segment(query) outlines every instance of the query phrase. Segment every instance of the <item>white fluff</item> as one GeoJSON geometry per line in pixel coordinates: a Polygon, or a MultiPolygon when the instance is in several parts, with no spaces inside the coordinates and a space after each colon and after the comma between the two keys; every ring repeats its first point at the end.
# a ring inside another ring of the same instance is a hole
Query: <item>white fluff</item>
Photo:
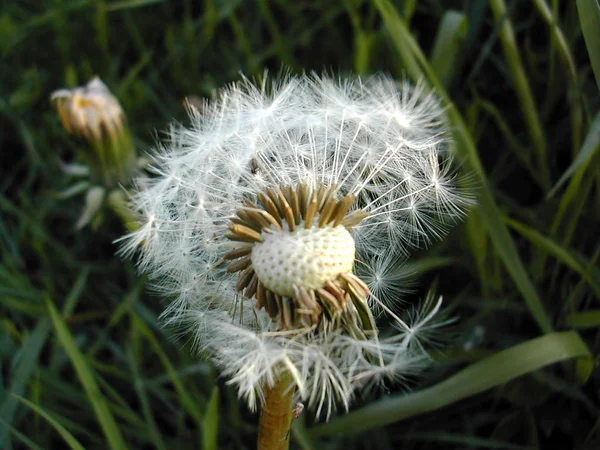
{"type": "Polygon", "coordinates": [[[191,111],[192,128],[172,127],[168,144],[156,151],[153,169],[157,176],[140,180],[132,203],[143,219],[138,230],[122,239],[122,253],[129,255],[139,250],[139,268],[148,273],[161,293],[174,299],[164,314],[170,323],[187,325],[194,333],[194,341],[201,350],[207,350],[253,409],[261,403],[265,386],[273,384],[279,370],[291,371],[300,397],[318,412],[328,416],[336,404],[347,408],[355,389],[386,377],[403,377],[422,365],[424,354],[414,337],[432,318],[415,315],[417,327],[405,323],[393,314],[403,288],[395,263],[412,248],[440,237],[446,229],[463,211],[470,200],[456,187],[447,154],[443,112],[436,98],[419,85],[399,84],[383,76],[337,80],[332,78],[306,75],[275,81],[266,78],[260,86],[244,80],[219,91],[200,111],[191,111]],[[372,303],[393,315],[401,334],[385,341],[372,334],[368,340],[358,340],[338,330],[320,327],[318,334],[311,328],[295,334],[277,332],[264,312],[255,310],[235,293],[236,275],[226,273],[220,259],[231,248],[225,237],[230,218],[246,197],[252,199],[265,188],[298,183],[336,185],[338,197],[353,193],[359,198],[355,206],[370,214],[353,232],[356,243],[356,269],[369,275],[367,281],[373,293],[372,303]]]}

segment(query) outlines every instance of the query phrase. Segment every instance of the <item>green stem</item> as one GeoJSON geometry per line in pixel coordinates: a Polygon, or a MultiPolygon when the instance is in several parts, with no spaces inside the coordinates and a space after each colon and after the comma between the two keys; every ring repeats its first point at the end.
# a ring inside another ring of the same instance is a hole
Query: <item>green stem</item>
{"type": "Polygon", "coordinates": [[[289,450],[290,432],[293,415],[293,399],[295,390],[292,386],[293,382],[292,376],[287,371],[281,374],[275,385],[271,387],[267,387],[265,395],[265,402],[261,410],[259,424],[258,442],[257,445],[258,450],[289,450]]]}

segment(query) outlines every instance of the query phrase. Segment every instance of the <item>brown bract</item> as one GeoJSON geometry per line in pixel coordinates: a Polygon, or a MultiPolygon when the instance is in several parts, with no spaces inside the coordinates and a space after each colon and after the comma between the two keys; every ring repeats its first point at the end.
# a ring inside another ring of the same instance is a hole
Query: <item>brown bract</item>
{"type": "Polygon", "coordinates": [[[257,195],[257,203],[246,198],[245,205],[236,210],[236,216],[231,218],[230,231],[226,236],[234,245],[224,258],[232,261],[226,269],[231,273],[239,273],[236,289],[248,299],[256,299],[256,308],[264,308],[271,318],[278,318],[280,330],[289,330],[318,325],[321,321],[338,322],[346,329],[361,334],[374,328],[372,316],[367,305],[369,290],[366,284],[352,272],[342,273],[317,288],[293,285],[294,296],[287,296],[267,288],[258,276],[252,264],[252,251],[255,245],[263,243],[267,234],[287,232],[292,233],[304,229],[332,227],[343,227],[350,229],[362,221],[368,214],[362,210],[349,211],[356,200],[354,195],[347,195],[339,199],[335,196],[336,186],[320,186],[314,189],[304,183],[295,187],[288,185],[266,190],[257,195]]]}

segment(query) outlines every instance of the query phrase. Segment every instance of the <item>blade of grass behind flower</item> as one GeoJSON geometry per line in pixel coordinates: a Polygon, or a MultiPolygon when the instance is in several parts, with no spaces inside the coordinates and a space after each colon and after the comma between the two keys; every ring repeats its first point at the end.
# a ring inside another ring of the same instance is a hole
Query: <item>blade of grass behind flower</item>
{"type": "Polygon", "coordinates": [[[0,243],[3,254],[9,254],[12,262],[20,267],[24,267],[24,262],[18,245],[11,237],[6,226],[5,226],[3,218],[0,215],[0,243]]]}
{"type": "Polygon", "coordinates": [[[596,282],[585,266],[581,263],[567,250],[560,245],[549,238],[544,236],[536,230],[527,226],[524,224],[510,218],[506,217],[505,221],[510,227],[514,229],[536,246],[554,256],[558,260],[582,276],[592,288],[600,300],[600,287],[596,282]]]}
{"type": "Polygon", "coordinates": [[[520,376],[540,369],[551,364],[573,358],[590,357],[590,351],[577,332],[570,331],[549,334],[528,341],[497,353],[471,365],[436,385],[411,394],[390,397],[339,417],[326,424],[319,425],[313,429],[311,434],[315,436],[329,435],[339,433],[356,433],[385,425],[439,409],[507,382],[520,376]]]}
{"type": "Polygon", "coordinates": [[[109,34],[108,29],[109,31],[107,15],[107,0],[96,0],[95,5],[95,17],[96,37],[96,41],[102,49],[105,55],[110,55],[108,42],[109,34]]]}
{"type": "MultiPolygon", "coordinates": [[[[590,175],[597,169],[600,152],[600,113],[598,113],[591,125],[581,150],[575,160],[569,167],[551,191],[547,194],[547,198],[552,197],[559,188],[571,177],[567,187],[560,200],[558,208],[551,225],[550,234],[555,237],[560,229],[564,230],[561,241],[564,246],[569,245],[573,237],[581,216],[588,202],[589,196],[594,184],[594,177],[590,175]]],[[[538,276],[545,271],[545,267],[547,255],[545,252],[539,252],[531,266],[533,274],[538,276]]]]}
{"type": "Polygon", "coordinates": [[[515,90],[520,104],[522,113],[527,124],[532,144],[537,154],[537,165],[544,186],[549,186],[550,182],[550,175],[546,150],[545,136],[531,88],[524,68],[523,61],[520,54],[510,19],[508,18],[506,6],[504,0],[490,0],[490,5],[500,30],[500,39],[510,71],[515,90]]]}
{"type": "Polygon", "coordinates": [[[47,307],[54,326],[57,338],[70,358],[79,379],[82,384],[108,442],[109,447],[114,450],[126,449],[127,447],[106,400],[99,389],[92,371],[87,364],[63,319],[50,299],[46,298],[47,307]]]}
{"type": "Polygon", "coordinates": [[[118,98],[124,97],[126,92],[131,86],[136,79],[139,79],[140,73],[152,62],[154,54],[152,51],[146,51],[140,55],[138,62],[132,66],[121,80],[115,90],[115,93],[118,98]]]}
{"type": "Polygon", "coordinates": [[[599,88],[600,90],[600,5],[597,0],[577,0],[577,7],[582,30],[587,48],[592,67],[599,88]]]}
{"type": "Polygon", "coordinates": [[[566,38],[555,16],[547,4],[545,0],[534,0],[533,2],[538,10],[542,18],[547,22],[551,38],[551,52],[555,48],[564,67],[564,73],[569,86],[567,90],[571,115],[573,151],[577,150],[581,144],[581,138],[583,122],[583,111],[578,78],[573,56],[566,38]]]}
{"type": "Polygon", "coordinates": [[[139,300],[140,295],[145,285],[143,278],[136,282],[134,286],[126,295],[123,300],[118,303],[110,317],[108,321],[108,328],[112,328],[116,326],[130,309],[132,308],[132,305],[136,304],[139,300]]]}
{"type": "MultiPolygon", "coordinates": [[[[3,427],[7,427],[11,433],[15,436],[17,440],[26,445],[29,450],[45,450],[33,441],[18,430],[9,424],[0,417],[0,424],[3,427]]],[[[7,450],[10,448],[8,446],[7,450]]]]}
{"type": "Polygon", "coordinates": [[[218,436],[219,414],[219,391],[218,386],[215,386],[212,391],[207,406],[202,426],[202,434],[203,450],[218,450],[218,436]]]}
{"type": "Polygon", "coordinates": [[[244,28],[244,27],[238,18],[235,11],[232,11],[228,18],[231,30],[234,36],[246,58],[246,63],[249,69],[251,75],[255,75],[260,73],[260,69],[258,65],[258,62],[255,57],[250,40],[247,35],[248,30],[244,28]]]}
{"type": "Polygon", "coordinates": [[[182,404],[186,410],[195,421],[200,428],[202,427],[204,415],[198,403],[192,399],[179,377],[175,368],[153,333],[143,320],[136,315],[132,315],[136,326],[144,337],[150,344],[162,363],[179,397],[182,404]]]}
{"type": "Polygon", "coordinates": [[[270,1],[265,0],[258,0],[257,5],[264,19],[267,28],[271,36],[271,41],[273,42],[274,50],[282,62],[283,66],[293,69],[299,67],[295,60],[293,51],[290,49],[287,38],[280,29],[280,23],[271,9],[270,1]]]}
{"type": "Polygon", "coordinates": [[[49,422],[54,429],[59,433],[72,450],[86,450],[73,435],[62,425],[56,420],[46,411],[38,405],[20,396],[14,394],[12,395],[21,402],[26,405],[49,422]]]}
{"type": "Polygon", "coordinates": [[[354,71],[358,74],[369,73],[370,59],[373,53],[373,47],[375,35],[372,30],[365,28],[363,24],[365,15],[363,14],[359,4],[346,0],[343,3],[353,28],[354,44],[354,60],[353,65],[354,71]]]}
{"type": "Polygon", "coordinates": [[[419,80],[424,76],[412,51],[409,51],[406,47],[406,38],[410,33],[407,27],[392,3],[388,0],[375,0],[374,3],[379,11],[393,44],[397,51],[405,70],[415,80],[419,80]]]}
{"type": "Polygon", "coordinates": [[[507,442],[503,442],[493,439],[478,438],[466,435],[447,433],[410,433],[402,437],[404,438],[402,439],[428,442],[451,443],[466,445],[470,447],[494,449],[517,450],[534,450],[534,447],[519,445],[507,442]]]}
{"type": "MultiPolygon", "coordinates": [[[[22,395],[26,388],[33,373],[37,370],[39,356],[45,344],[51,329],[51,322],[46,318],[39,320],[34,330],[23,344],[20,350],[15,356],[12,362],[12,382],[7,392],[17,395],[22,395]]],[[[14,419],[18,404],[17,398],[11,395],[6,395],[0,407],[0,418],[5,423],[11,425],[14,419]]],[[[8,447],[9,429],[3,424],[0,428],[0,448],[8,447]]]]}
{"type": "Polygon", "coordinates": [[[165,2],[168,0],[126,0],[122,1],[112,2],[105,6],[105,12],[113,12],[121,10],[133,9],[153,5],[159,3],[165,2]]]}
{"type": "Polygon", "coordinates": [[[82,9],[89,7],[96,1],[94,0],[79,0],[81,1],[70,2],[63,5],[59,4],[54,8],[45,10],[44,12],[29,19],[24,25],[20,27],[19,33],[9,42],[4,44],[1,49],[3,58],[7,56],[17,47],[39,28],[45,26],[50,22],[54,21],[57,17],[70,11],[82,9]]]}
{"type": "Polygon", "coordinates": [[[204,21],[204,31],[203,36],[206,41],[210,42],[214,36],[215,31],[218,23],[218,12],[215,4],[215,0],[208,0],[204,2],[205,4],[203,17],[204,21]]]}
{"type": "Polygon", "coordinates": [[[316,450],[316,446],[311,437],[309,433],[311,431],[306,428],[306,422],[307,418],[306,415],[302,415],[298,418],[293,420],[292,425],[291,433],[294,440],[298,447],[304,450],[316,450]]]}
{"type": "Polygon", "coordinates": [[[447,107],[447,114],[453,127],[459,153],[473,172],[479,182],[477,189],[478,194],[477,205],[487,229],[494,247],[523,297],[532,315],[544,333],[552,332],[551,322],[540,300],[520,258],[515,245],[503,221],[503,216],[496,205],[490,189],[487,183],[485,172],[481,164],[473,138],[462,117],[429,65],[418,44],[389,0],[374,0],[395,47],[401,57],[408,72],[414,80],[419,80],[426,76],[437,92],[443,99],[447,107]]]}
{"type": "Polygon", "coordinates": [[[444,13],[439,26],[431,56],[431,66],[441,83],[446,87],[451,84],[456,74],[457,69],[462,61],[462,51],[468,28],[468,20],[466,15],[458,11],[451,10],[444,13]]]}
{"type": "Polygon", "coordinates": [[[573,313],[566,316],[565,320],[565,324],[570,327],[578,329],[585,328],[591,328],[600,327],[600,310],[596,309],[597,310],[589,310],[584,312],[578,313],[573,313]]]}
{"type": "Polygon", "coordinates": [[[62,313],[65,317],[71,315],[82,296],[84,290],[86,286],[87,280],[89,273],[89,268],[86,267],[81,270],[71,289],[71,290],[66,299],[62,309],[62,313]]]}
{"type": "MultiPolygon", "coordinates": [[[[4,297],[2,300],[3,305],[2,306],[8,310],[17,311],[33,316],[40,316],[44,315],[46,311],[44,307],[36,304],[33,304],[24,300],[10,297],[4,297]]],[[[1,292],[4,290],[0,288],[0,294],[4,294],[7,292],[1,292]]]]}
{"type": "Polygon", "coordinates": [[[409,273],[413,273],[417,275],[421,275],[431,271],[437,270],[441,268],[451,266],[460,262],[456,258],[448,257],[435,257],[425,257],[412,261],[408,261],[404,264],[409,273]]]}
{"type": "MultiPolygon", "coordinates": [[[[135,409],[131,407],[119,392],[107,381],[101,376],[100,372],[101,368],[94,367],[95,365],[88,359],[90,368],[96,370],[96,377],[100,390],[105,393],[105,398],[113,415],[123,427],[130,425],[134,428],[143,429],[145,425],[144,422],[135,409]]],[[[110,370],[109,374],[113,375],[115,371],[112,365],[105,364],[102,368],[110,370]]]]}
{"type": "Polygon", "coordinates": [[[600,149],[600,112],[598,112],[590,126],[589,131],[585,139],[581,149],[578,153],[576,158],[568,167],[560,178],[548,193],[546,197],[549,198],[553,197],[566,181],[577,171],[585,171],[593,157],[600,149]]]}
{"type": "Polygon", "coordinates": [[[498,107],[488,101],[478,97],[475,100],[482,110],[488,113],[495,123],[499,131],[507,144],[507,149],[511,151],[514,157],[518,160],[522,167],[526,168],[532,179],[541,186],[542,184],[538,173],[530,158],[527,154],[525,147],[519,141],[512,131],[510,126],[502,115],[498,107]]]}
{"type": "MultiPolygon", "coordinates": [[[[28,214],[23,205],[24,201],[23,199],[20,205],[15,204],[8,198],[0,194],[0,210],[3,214],[10,215],[21,221],[21,229],[30,232],[32,237],[38,238],[46,244],[51,249],[66,258],[72,258],[71,250],[52,236],[39,220],[36,220],[32,214],[28,214]]],[[[19,274],[20,277],[27,278],[24,274],[19,274]]]]}
{"type": "Polygon", "coordinates": [[[150,405],[150,401],[146,393],[145,382],[141,375],[137,360],[131,347],[127,347],[127,357],[134,381],[134,387],[136,391],[146,423],[146,429],[156,449],[161,450],[166,450],[167,448],[158,430],[160,429],[157,425],[154,419],[150,405]]]}
{"type": "MultiPolygon", "coordinates": [[[[47,391],[60,393],[60,403],[62,407],[70,405],[84,405],[87,400],[86,394],[81,388],[76,379],[65,381],[58,378],[55,371],[52,371],[45,368],[40,368],[39,373],[39,379],[47,391]]],[[[81,438],[85,438],[89,443],[93,442],[96,448],[100,447],[105,441],[102,435],[97,433],[97,430],[87,424],[87,419],[90,410],[85,407],[86,421],[80,422],[82,416],[76,416],[71,419],[59,413],[55,410],[53,415],[66,427],[81,438]]],[[[90,417],[91,421],[94,418],[90,417]]]]}
{"type": "Polygon", "coordinates": [[[489,256],[493,251],[489,237],[489,233],[486,229],[481,214],[469,214],[465,221],[465,233],[468,244],[473,250],[474,267],[470,269],[477,273],[477,279],[481,289],[483,296],[488,297],[496,285],[492,271],[487,263],[489,256]]]}

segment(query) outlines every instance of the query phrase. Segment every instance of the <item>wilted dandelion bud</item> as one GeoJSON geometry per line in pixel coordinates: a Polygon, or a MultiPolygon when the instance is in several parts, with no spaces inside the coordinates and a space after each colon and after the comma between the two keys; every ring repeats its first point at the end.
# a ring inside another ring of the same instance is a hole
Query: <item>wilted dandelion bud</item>
{"type": "Polygon", "coordinates": [[[140,252],[139,267],[148,272],[160,291],[175,298],[164,314],[172,324],[185,323],[193,332],[198,347],[209,352],[252,409],[266,402],[284,379],[284,393],[293,393],[312,410],[328,416],[336,404],[347,408],[355,389],[383,378],[402,378],[422,365],[424,352],[417,338],[437,325],[432,323],[439,301],[408,323],[397,314],[403,274],[389,268],[405,257],[409,249],[436,239],[461,215],[469,200],[456,186],[447,152],[442,111],[435,97],[420,86],[398,84],[384,77],[340,81],[326,77],[303,76],[255,85],[246,80],[219,91],[199,114],[192,111],[192,128],[173,127],[169,142],[155,154],[154,178],[141,180],[132,203],[144,218],[137,231],[123,238],[122,253],[140,252]],[[372,309],[376,307],[388,314],[399,332],[395,336],[380,338],[372,309]]]}
{"type": "Polygon", "coordinates": [[[91,146],[91,150],[86,148],[85,156],[88,161],[95,182],[99,183],[106,187],[113,187],[120,183],[127,183],[132,175],[136,165],[136,156],[130,132],[127,126],[125,115],[119,103],[106,86],[98,77],[94,77],[84,86],[73,89],[62,89],[52,92],[51,99],[55,104],[62,123],[67,132],[76,136],[85,138],[91,146]]]}

